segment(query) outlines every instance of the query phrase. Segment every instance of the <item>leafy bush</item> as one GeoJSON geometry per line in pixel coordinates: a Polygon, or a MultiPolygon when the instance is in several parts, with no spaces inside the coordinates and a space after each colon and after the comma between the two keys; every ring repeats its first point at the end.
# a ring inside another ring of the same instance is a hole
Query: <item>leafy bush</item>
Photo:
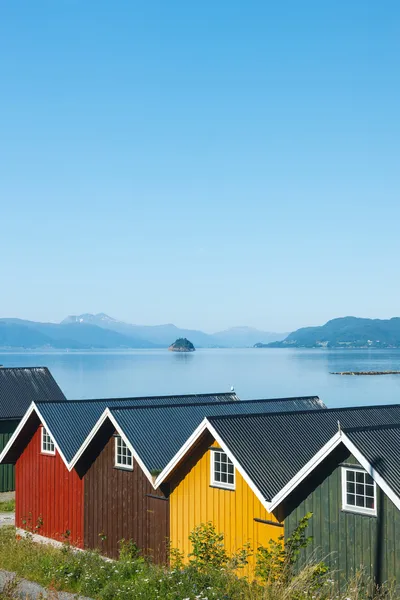
{"type": "MultiPolygon", "coordinates": [[[[278,583],[285,585],[295,576],[295,568],[297,564],[301,550],[307,547],[312,540],[312,536],[306,536],[306,531],[309,521],[312,517],[312,513],[307,513],[300,521],[297,527],[284,544],[284,536],[279,536],[278,541],[270,540],[268,547],[259,547],[256,559],[256,574],[265,584],[278,583]]],[[[328,570],[326,566],[322,562],[314,566],[316,578],[315,585],[317,585],[318,581],[328,570]]]]}
{"type": "MultiPolygon", "coordinates": [[[[282,543],[272,542],[268,548],[259,548],[257,562],[260,580],[251,582],[244,577],[238,577],[238,569],[247,563],[250,549],[246,546],[229,556],[223,545],[223,535],[217,532],[210,522],[194,529],[190,536],[193,549],[185,564],[183,554],[172,548],[170,552],[171,568],[160,567],[141,556],[135,544],[130,541],[121,540],[119,561],[104,560],[97,552],[77,551],[71,548],[66,534],[62,549],[35,543],[31,534],[22,538],[15,535],[15,529],[11,527],[0,528],[0,568],[15,572],[18,576],[33,580],[55,592],[51,597],[57,598],[57,590],[65,590],[99,600],[307,600],[329,600],[333,598],[340,600],[371,600],[372,596],[367,589],[362,587],[360,578],[350,584],[344,595],[339,595],[326,575],[321,565],[308,564],[296,576],[295,568],[301,549],[307,545],[308,539],[305,533],[306,523],[303,519],[283,549],[282,543]]],[[[13,583],[0,593],[0,600],[19,597],[13,583]]],[[[388,600],[398,597],[388,589],[376,590],[375,600],[388,600]]]]}

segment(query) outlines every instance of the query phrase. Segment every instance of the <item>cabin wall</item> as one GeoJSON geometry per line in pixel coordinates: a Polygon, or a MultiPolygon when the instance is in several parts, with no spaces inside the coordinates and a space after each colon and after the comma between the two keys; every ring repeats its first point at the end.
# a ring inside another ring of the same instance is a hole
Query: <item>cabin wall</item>
{"type": "MultiPolygon", "coordinates": [[[[15,469],[14,465],[8,464],[2,464],[0,467],[0,492],[9,492],[15,490],[15,469]]],[[[2,451],[8,442],[19,423],[19,420],[5,420],[0,422],[0,453],[2,451]]]]}
{"type": "Polygon", "coordinates": [[[400,512],[377,485],[377,517],[342,511],[341,463],[350,464],[359,464],[346,448],[345,455],[328,470],[322,465],[320,471],[320,475],[325,469],[325,477],[322,481],[306,482],[303,497],[297,499],[297,503],[293,501],[285,521],[285,537],[289,536],[300,520],[308,511],[313,513],[306,532],[314,538],[302,556],[302,562],[309,560],[313,557],[321,559],[331,567],[333,576],[342,588],[353,578],[356,572],[362,570],[367,579],[374,580],[379,584],[388,581],[400,583],[400,512]]]}
{"type": "Polygon", "coordinates": [[[41,535],[64,542],[67,536],[72,545],[83,548],[83,481],[74,470],[69,472],[57,450],[54,456],[41,454],[41,426],[39,426],[17,461],[15,470],[16,474],[16,526],[41,535]]]}
{"type": "MultiPolygon", "coordinates": [[[[187,556],[192,550],[189,540],[189,535],[195,526],[211,521],[219,533],[223,533],[225,546],[228,553],[233,553],[245,544],[249,542],[254,552],[261,546],[267,546],[270,539],[277,540],[283,533],[283,528],[274,515],[268,513],[239,473],[235,471],[236,489],[232,491],[210,486],[210,469],[211,453],[210,446],[219,447],[210,435],[201,444],[178,470],[176,477],[170,484],[171,547],[177,548],[187,556]],[[277,525],[260,522],[256,520],[271,521],[277,525]]],[[[239,572],[244,575],[254,575],[255,557],[250,557],[249,566],[239,572]]]]}
{"type": "Polygon", "coordinates": [[[118,557],[120,539],[133,540],[145,555],[151,556],[156,563],[166,563],[169,534],[169,502],[159,489],[156,492],[135,460],[133,471],[125,470],[114,467],[115,453],[115,439],[112,434],[106,443],[86,472],[85,477],[84,511],[85,517],[84,541],[87,548],[99,549],[101,553],[114,558],[118,557]]]}

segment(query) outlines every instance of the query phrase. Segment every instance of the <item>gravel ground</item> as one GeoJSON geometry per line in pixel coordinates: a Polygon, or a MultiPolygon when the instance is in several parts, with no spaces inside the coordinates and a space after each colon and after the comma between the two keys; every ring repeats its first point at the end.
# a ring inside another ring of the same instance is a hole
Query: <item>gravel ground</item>
{"type": "Polygon", "coordinates": [[[0,495],[0,502],[7,501],[15,499],[15,491],[11,491],[13,492],[1,492],[0,495]]]}
{"type": "MultiPolygon", "coordinates": [[[[91,599],[64,592],[59,592],[49,591],[36,583],[23,579],[17,579],[17,585],[14,592],[16,598],[20,598],[26,600],[42,599],[57,600],[91,600],[91,599]]],[[[0,570],[0,591],[2,591],[6,585],[15,578],[15,573],[7,572],[9,571],[0,570]]]]}
{"type": "Polygon", "coordinates": [[[14,525],[15,523],[15,514],[12,512],[0,512],[0,527],[7,525],[14,525]]]}

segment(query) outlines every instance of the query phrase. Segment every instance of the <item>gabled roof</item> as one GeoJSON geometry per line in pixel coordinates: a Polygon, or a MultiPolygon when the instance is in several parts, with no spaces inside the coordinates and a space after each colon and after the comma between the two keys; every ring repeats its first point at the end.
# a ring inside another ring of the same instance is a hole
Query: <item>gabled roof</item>
{"type": "Polygon", "coordinates": [[[400,423],[400,405],[364,407],[276,413],[268,415],[263,414],[214,416],[209,415],[187,442],[167,466],[157,479],[156,484],[160,485],[179,464],[206,429],[217,439],[258,497],[262,500],[268,510],[272,510],[291,489],[291,482],[294,486],[308,474],[308,464],[312,470],[341,440],[338,430],[338,420],[342,428],[348,428],[395,424],[400,423]]]}
{"type": "Polygon", "coordinates": [[[62,451],[69,463],[86,439],[106,408],[116,406],[133,407],[175,405],[187,405],[203,403],[211,404],[228,402],[233,403],[239,402],[239,397],[233,392],[228,393],[204,394],[144,397],[79,400],[70,400],[66,402],[36,403],[37,408],[43,420],[62,451]]]}
{"type": "Polygon", "coordinates": [[[235,394],[223,402],[219,401],[198,402],[198,395],[178,397],[168,397],[117,399],[112,399],[42,403],[33,404],[0,456],[0,462],[15,461],[19,452],[12,448],[17,445],[18,437],[23,431],[24,426],[35,412],[51,434],[58,450],[68,468],[72,468],[104,421],[110,417],[135,454],[143,455],[143,467],[150,479],[150,471],[163,468],[207,414],[241,414],[258,411],[270,413],[274,411],[291,410],[302,407],[316,410],[326,408],[318,397],[291,398],[249,401],[239,401],[235,394]]]}
{"type": "Polygon", "coordinates": [[[265,415],[217,417],[208,417],[209,422],[262,494],[269,503],[289,481],[325,446],[338,430],[338,420],[343,429],[348,428],[400,423],[400,405],[384,406],[349,408],[285,414],[275,414],[265,419],[265,415]]]}
{"type": "Polygon", "coordinates": [[[32,402],[56,400],[65,402],[66,398],[47,367],[26,367],[10,368],[0,367],[0,419],[21,419],[32,402]]]}
{"type": "Polygon", "coordinates": [[[306,397],[302,398],[292,398],[244,401],[233,403],[198,404],[189,406],[167,406],[154,409],[147,407],[136,408],[132,410],[124,407],[110,407],[110,412],[119,427],[124,433],[129,442],[141,458],[148,471],[161,471],[174,456],[177,451],[185,442],[206,416],[214,415],[243,415],[256,412],[270,414],[279,411],[291,411],[296,408],[305,407],[312,410],[325,409],[325,405],[316,397],[306,397]]]}

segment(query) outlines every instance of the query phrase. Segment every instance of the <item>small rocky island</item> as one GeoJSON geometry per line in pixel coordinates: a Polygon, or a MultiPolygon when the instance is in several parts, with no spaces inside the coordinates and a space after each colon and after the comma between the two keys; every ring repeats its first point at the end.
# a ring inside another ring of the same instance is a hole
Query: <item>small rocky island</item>
{"type": "Polygon", "coordinates": [[[168,350],[170,351],[177,352],[191,352],[195,351],[195,347],[194,346],[188,339],[184,338],[178,338],[173,344],[169,346],[168,350]]]}

